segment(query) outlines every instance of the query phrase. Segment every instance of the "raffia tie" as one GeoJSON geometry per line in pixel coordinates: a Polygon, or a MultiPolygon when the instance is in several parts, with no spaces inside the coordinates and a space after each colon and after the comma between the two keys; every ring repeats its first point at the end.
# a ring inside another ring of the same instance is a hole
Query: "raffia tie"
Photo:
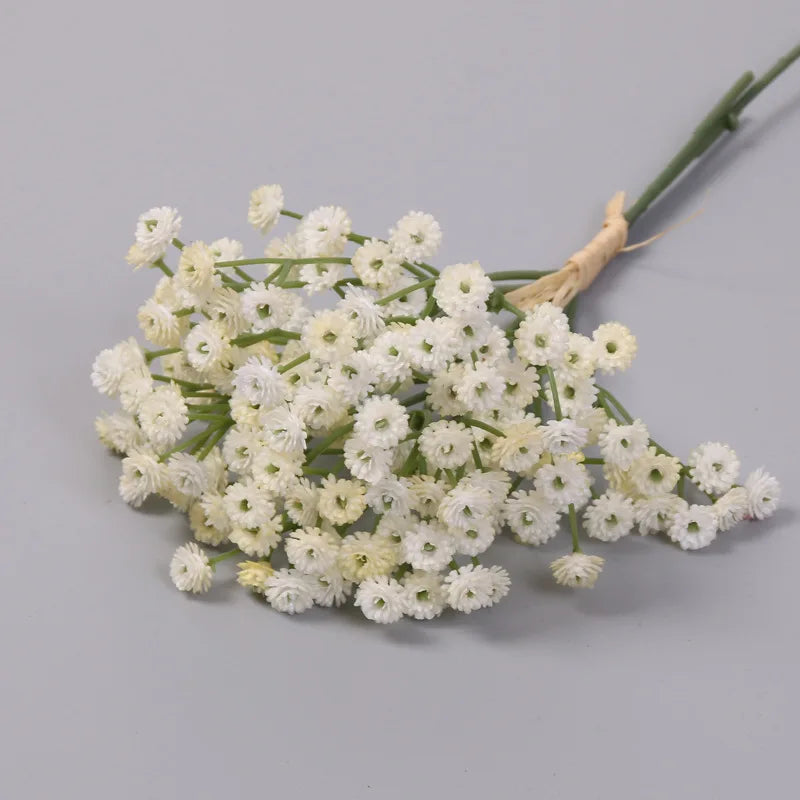
{"type": "Polygon", "coordinates": [[[607,264],[619,253],[625,249],[628,233],[628,223],[623,215],[625,192],[617,192],[607,204],[602,228],[587,245],[570,257],[562,268],[527,285],[509,292],[506,296],[511,303],[524,310],[530,310],[540,303],[549,301],[562,307],[566,306],[577,293],[588,288],[607,264]]]}

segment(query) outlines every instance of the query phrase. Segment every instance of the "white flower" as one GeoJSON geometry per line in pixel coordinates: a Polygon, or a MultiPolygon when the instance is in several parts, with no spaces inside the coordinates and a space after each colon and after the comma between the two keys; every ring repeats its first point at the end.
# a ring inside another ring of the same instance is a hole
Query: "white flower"
{"type": "Polygon", "coordinates": [[[582,427],[587,428],[587,446],[592,446],[598,444],[599,437],[607,424],[608,418],[604,409],[595,407],[586,410],[578,414],[575,418],[576,422],[582,427]]]}
{"type": "Polygon", "coordinates": [[[437,514],[439,520],[450,529],[455,530],[467,531],[475,528],[488,520],[492,511],[493,499],[488,489],[473,486],[462,481],[451,489],[440,504],[437,514]]]}
{"type": "Polygon", "coordinates": [[[358,532],[343,537],[337,559],[337,565],[344,579],[350,581],[362,581],[369,578],[390,574],[399,562],[397,547],[388,537],[366,532],[358,532]]]}
{"type": "Polygon", "coordinates": [[[449,316],[457,318],[467,318],[486,309],[486,303],[494,288],[492,283],[477,261],[467,264],[457,264],[446,267],[441,271],[433,290],[433,294],[440,308],[449,316]]]}
{"type": "Polygon", "coordinates": [[[638,499],[634,503],[635,513],[635,520],[642,535],[666,531],[669,527],[675,514],[689,507],[686,501],[674,494],[666,493],[638,499]]]}
{"type": "Polygon", "coordinates": [[[267,600],[273,608],[284,613],[293,614],[305,612],[314,605],[314,593],[316,589],[316,582],[314,578],[303,574],[296,570],[284,568],[276,571],[267,578],[264,584],[265,588],[264,593],[267,600]]]}
{"type": "Polygon", "coordinates": [[[494,541],[497,531],[493,519],[487,519],[477,523],[468,529],[455,529],[450,532],[453,542],[455,552],[472,557],[479,555],[487,550],[494,541]]]}
{"type": "Polygon", "coordinates": [[[299,528],[285,538],[285,548],[288,559],[294,567],[307,574],[319,575],[329,572],[335,565],[341,540],[336,534],[316,527],[299,528]]]}
{"type": "Polygon", "coordinates": [[[176,317],[168,307],[151,298],[137,311],[137,317],[141,330],[149,342],[164,348],[179,346],[181,336],[185,329],[185,317],[176,317]]]}
{"type": "Polygon", "coordinates": [[[400,273],[400,267],[401,258],[394,253],[388,243],[373,239],[368,239],[355,252],[351,260],[353,268],[357,276],[365,286],[378,289],[384,289],[392,285],[400,273]]]}
{"type": "Polygon", "coordinates": [[[248,425],[238,424],[228,431],[228,433],[223,442],[222,449],[224,457],[229,469],[240,474],[248,472],[251,468],[256,454],[263,445],[257,428],[248,425]]]}
{"type": "Polygon", "coordinates": [[[595,346],[592,340],[578,333],[570,332],[568,336],[568,347],[562,359],[556,366],[559,371],[574,377],[587,377],[593,374],[596,368],[595,357],[595,346]]]}
{"type": "MultiPolygon", "coordinates": [[[[202,306],[202,311],[206,317],[217,323],[222,331],[229,337],[236,337],[248,328],[248,324],[242,313],[240,293],[230,287],[220,286],[213,289],[204,299],[202,306]]],[[[186,320],[182,316],[180,320],[186,320]]]]}
{"type": "Polygon", "coordinates": [[[257,452],[253,460],[252,471],[253,476],[259,485],[270,492],[282,495],[302,474],[302,454],[290,454],[276,451],[264,446],[257,452]]]}
{"type": "Polygon", "coordinates": [[[233,382],[236,391],[240,393],[250,404],[257,405],[264,409],[269,409],[280,403],[286,396],[288,389],[286,382],[283,376],[268,359],[261,356],[248,358],[243,366],[239,367],[235,372],[233,382]]]}
{"type": "Polygon", "coordinates": [[[436,372],[445,368],[447,364],[455,355],[459,347],[458,331],[453,326],[448,324],[446,318],[425,318],[417,321],[414,326],[406,330],[405,341],[407,357],[415,369],[427,372],[436,372]]]}
{"type": "Polygon", "coordinates": [[[300,223],[297,231],[302,251],[306,257],[339,256],[343,252],[348,236],[351,232],[351,221],[345,209],[334,206],[324,206],[311,211],[300,223]]]}
{"type": "Polygon", "coordinates": [[[175,586],[181,591],[186,591],[194,593],[203,593],[210,589],[213,577],[213,569],[206,554],[195,542],[190,542],[177,548],[170,563],[170,576],[175,586]]]}
{"type": "Polygon", "coordinates": [[[237,583],[245,588],[249,589],[253,592],[264,595],[266,580],[274,573],[274,569],[268,561],[244,561],[237,563],[237,583]]]}
{"type": "Polygon", "coordinates": [[[679,544],[682,549],[687,550],[699,549],[707,546],[715,539],[717,531],[717,519],[713,506],[697,505],[691,505],[678,511],[673,516],[672,521],[667,531],[670,539],[679,544]]]}
{"type": "Polygon", "coordinates": [[[196,241],[182,248],[178,264],[178,274],[184,286],[195,292],[205,292],[211,290],[215,283],[219,281],[216,275],[214,253],[203,241],[196,241]]]}
{"type": "Polygon", "coordinates": [[[262,282],[252,284],[242,292],[240,301],[241,313],[254,332],[262,332],[274,329],[286,329],[302,303],[297,294],[286,289],[271,285],[267,286],[262,282]]]}
{"type": "Polygon", "coordinates": [[[635,521],[634,504],[632,500],[618,492],[610,489],[605,493],[591,502],[585,510],[583,518],[586,531],[590,537],[609,542],[616,541],[631,532],[635,521]]]}
{"type": "Polygon", "coordinates": [[[378,381],[378,377],[374,372],[368,353],[364,351],[354,351],[341,360],[328,366],[327,383],[334,390],[347,402],[352,405],[358,405],[371,392],[378,381]]]}
{"type": "Polygon", "coordinates": [[[512,360],[504,358],[498,365],[498,371],[502,376],[505,382],[505,386],[503,394],[503,401],[506,406],[518,409],[523,409],[530,405],[539,393],[539,385],[538,374],[535,368],[529,366],[519,359],[512,360]]]}
{"type": "Polygon", "coordinates": [[[759,468],[749,475],[745,482],[744,486],[748,494],[748,516],[757,519],[764,519],[772,516],[777,508],[782,490],[777,480],[763,469],[759,468]]]}
{"type": "Polygon", "coordinates": [[[630,477],[639,493],[646,496],[671,492],[675,487],[680,475],[680,460],[662,453],[657,453],[656,448],[650,447],[645,455],[633,462],[630,469],[630,477]]]}
{"type": "Polygon", "coordinates": [[[318,490],[306,479],[300,479],[292,484],[287,490],[284,499],[284,508],[286,513],[295,524],[302,526],[310,526],[317,520],[317,500],[318,490]]]}
{"type": "Polygon", "coordinates": [[[133,448],[141,446],[144,442],[144,436],[134,416],[124,412],[116,412],[112,414],[103,414],[95,420],[95,429],[100,440],[104,445],[116,452],[125,454],[133,448]]]}
{"type": "MultiPolygon", "coordinates": [[[[561,409],[563,415],[576,419],[590,411],[598,395],[598,389],[592,377],[577,376],[573,377],[566,373],[558,371],[555,374],[561,409]]],[[[548,384],[545,389],[545,397],[550,407],[555,408],[552,387],[548,384]]]]}
{"type": "Polygon", "coordinates": [[[431,523],[421,522],[403,534],[402,541],[403,555],[404,561],[410,564],[415,569],[437,572],[445,567],[455,554],[454,542],[445,529],[438,523],[431,523]]]}
{"type": "Polygon", "coordinates": [[[360,518],[366,506],[364,485],[357,481],[340,479],[329,476],[323,479],[318,495],[318,513],[333,525],[343,525],[351,523],[360,518]]]}
{"type": "Polygon", "coordinates": [[[612,373],[618,370],[625,370],[630,366],[637,352],[637,343],[635,338],[627,327],[617,322],[609,322],[601,325],[594,331],[593,336],[597,368],[604,373],[612,373]]]}
{"type": "Polygon", "coordinates": [[[383,319],[383,308],[377,305],[373,294],[366,289],[359,287],[347,286],[344,291],[345,296],[337,305],[337,309],[349,319],[354,326],[355,334],[360,339],[376,336],[385,326],[383,319]]]}
{"type": "Polygon", "coordinates": [[[503,377],[491,366],[480,362],[471,367],[467,366],[460,379],[456,382],[454,387],[458,400],[466,406],[470,411],[479,413],[489,411],[501,405],[505,384],[503,377]]]}
{"type": "Polygon", "coordinates": [[[189,364],[200,373],[207,373],[221,365],[230,355],[230,340],[225,331],[224,327],[218,323],[206,320],[197,324],[188,334],[184,342],[184,347],[189,364]]]}
{"type": "Polygon", "coordinates": [[[132,371],[138,371],[149,372],[147,368],[144,355],[135,340],[131,338],[120,343],[114,347],[100,352],[93,363],[91,377],[92,385],[100,392],[109,396],[116,394],[119,390],[121,381],[126,374],[132,371]]]}
{"type": "Polygon", "coordinates": [[[405,602],[406,614],[416,619],[432,619],[439,616],[447,605],[447,600],[442,577],[438,574],[421,570],[415,570],[405,574],[401,580],[405,602]]]}
{"type": "MultiPolygon", "coordinates": [[[[428,299],[426,292],[418,288],[402,295],[387,303],[383,304],[386,316],[402,316],[415,317],[419,316],[428,299]]],[[[419,278],[406,272],[400,272],[392,285],[379,292],[381,299],[417,285],[419,278]]]]}
{"type": "Polygon", "coordinates": [[[748,494],[747,490],[741,486],[736,486],[718,498],[713,506],[717,519],[717,524],[720,531],[727,531],[747,517],[749,511],[748,494]]]}
{"type": "Polygon", "coordinates": [[[140,506],[149,495],[160,491],[164,485],[166,478],[166,470],[165,465],[158,461],[151,453],[144,451],[132,451],[122,462],[122,472],[119,482],[119,493],[124,501],[135,507],[140,506]]]}
{"type": "Polygon", "coordinates": [[[303,330],[303,344],[312,357],[324,362],[335,363],[348,355],[356,348],[356,329],[354,324],[342,311],[328,310],[315,313],[309,320],[303,330]]]}
{"type": "Polygon", "coordinates": [[[351,591],[352,583],[344,580],[339,570],[335,567],[323,574],[312,576],[313,586],[312,592],[314,601],[317,605],[325,607],[340,606],[345,602],[351,591]]]}
{"type": "Polygon", "coordinates": [[[437,252],[442,240],[442,233],[439,225],[432,215],[416,211],[411,211],[397,222],[396,226],[390,232],[389,242],[392,252],[402,259],[415,262],[431,257],[437,252]]]}
{"type": "Polygon", "coordinates": [[[353,476],[368,483],[373,484],[382,480],[388,474],[391,464],[391,450],[371,444],[361,436],[357,435],[350,437],[344,444],[344,458],[345,464],[353,476]]]}
{"type": "Polygon", "coordinates": [[[387,448],[394,447],[408,434],[409,428],[408,416],[404,407],[394,398],[387,395],[370,397],[355,414],[355,433],[363,439],[369,446],[387,448]]]}
{"type": "Polygon", "coordinates": [[[505,520],[509,527],[521,542],[534,545],[541,545],[555,536],[559,527],[559,513],[553,505],[544,495],[537,491],[517,491],[505,500],[504,511],[505,520]]]}
{"type": "Polygon", "coordinates": [[[409,512],[409,491],[406,484],[393,475],[386,475],[368,487],[365,497],[367,503],[375,514],[392,514],[404,516],[409,512]]]}
{"type": "Polygon", "coordinates": [[[375,372],[384,380],[401,381],[411,376],[411,366],[406,349],[406,342],[404,332],[396,330],[386,330],[377,337],[368,351],[369,358],[375,372]]]}
{"type": "Polygon", "coordinates": [[[346,410],[342,397],[332,388],[315,381],[302,384],[297,390],[291,404],[293,413],[297,415],[300,420],[313,430],[322,430],[330,428],[342,417],[346,410]]]}
{"type": "Polygon", "coordinates": [[[154,386],[153,380],[149,372],[137,369],[126,372],[121,379],[119,387],[119,400],[124,412],[138,414],[145,400],[149,398],[153,392],[154,386]]]}
{"type": "Polygon", "coordinates": [[[544,448],[544,441],[541,427],[537,418],[531,415],[511,424],[503,424],[505,436],[495,439],[491,449],[491,455],[497,465],[504,469],[519,472],[526,471],[536,465],[540,458],[544,448]]]}
{"type": "Polygon", "coordinates": [[[301,454],[305,447],[307,437],[305,427],[301,419],[287,406],[283,405],[271,409],[260,416],[261,432],[267,445],[276,451],[288,454],[301,454]]]}
{"type": "Polygon", "coordinates": [[[139,423],[144,434],[156,450],[162,450],[171,447],[180,437],[186,429],[188,422],[188,407],[179,389],[174,384],[168,384],[157,388],[148,394],[140,404],[138,414],[139,423]]]}
{"type": "Polygon", "coordinates": [[[176,209],[166,206],[152,208],[140,215],[137,223],[135,235],[136,245],[145,261],[151,263],[163,256],[168,246],[179,234],[182,220],[176,209]]]}
{"type": "Polygon", "coordinates": [[[462,423],[450,420],[438,420],[427,425],[420,434],[418,441],[420,451],[430,467],[437,469],[453,469],[464,465],[471,455],[473,439],[468,429],[462,423]]]}
{"type": "Polygon", "coordinates": [[[583,466],[566,458],[559,458],[552,464],[546,464],[538,469],[534,478],[535,488],[559,511],[564,511],[571,504],[578,508],[584,505],[590,497],[591,476],[583,466]]]}
{"type": "Polygon", "coordinates": [[[210,243],[210,248],[215,258],[215,261],[233,261],[241,259],[243,254],[243,246],[241,242],[227,237],[223,237],[210,243]]]}
{"type": "Polygon", "coordinates": [[[250,194],[250,198],[248,214],[248,222],[262,233],[266,233],[276,224],[284,205],[284,198],[283,191],[280,185],[274,184],[272,185],[263,185],[253,190],[250,194]]]}
{"type": "Polygon", "coordinates": [[[704,492],[720,494],[729,490],[737,479],[739,474],[740,462],[734,450],[727,445],[717,442],[708,442],[700,445],[691,452],[687,462],[689,466],[689,476],[704,492]]]}
{"type": "Polygon", "coordinates": [[[542,433],[545,448],[553,455],[565,455],[582,450],[586,443],[587,437],[587,430],[581,427],[571,419],[563,419],[561,420],[551,420],[547,422],[542,433]]]}
{"type": "Polygon", "coordinates": [[[224,509],[233,525],[246,529],[254,529],[266,523],[275,516],[275,506],[268,493],[251,479],[247,478],[243,480],[229,485],[225,492],[224,509]]]}
{"type": "Polygon", "coordinates": [[[584,554],[580,552],[575,552],[553,561],[550,566],[555,580],[558,584],[570,587],[591,588],[593,587],[603,567],[604,561],[602,557],[584,554]]]}
{"type": "Polygon", "coordinates": [[[404,479],[408,488],[410,508],[424,518],[436,517],[438,508],[447,491],[447,487],[443,480],[437,481],[433,476],[416,474],[404,479]]]}
{"type": "Polygon", "coordinates": [[[230,520],[225,509],[224,496],[220,491],[215,489],[204,492],[200,499],[195,505],[201,507],[205,516],[205,520],[207,524],[225,534],[231,529],[231,525],[230,520]]]}
{"type": "Polygon", "coordinates": [[[498,566],[488,568],[478,565],[469,564],[452,571],[445,577],[444,581],[448,604],[456,610],[468,614],[478,609],[491,606],[507,595],[510,585],[510,580],[506,570],[498,566]]]}
{"type": "Polygon", "coordinates": [[[566,317],[561,309],[551,303],[547,302],[536,306],[534,310],[528,313],[515,332],[515,347],[519,355],[533,366],[556,365],[563,359],[569,345],[569,325],[566,317]]]}
{"type": "Polygon", "coordinates": [[[384,624],[396,622],[402,618],[405,610],[405,598],[403,589],[397,581],[386,576],[367,579],[360,583],[356,591],[354,605],[360,607],[365,617],[372,621],[384,624]]]}
{"type": "Polygon", "coordinates": [[[630,425],[619,425],[615,420],[609,419],[605,427],[598,437],[598,443],[603,457],[607,464],[626,470],[630,468],[634,461],[646,455],[649,442],[649,433],[643,422],[637,419],[630,425]]]}
{"type": "Polygon", "coordinates": [[[307,294],[312,295],[330,289],[345,276],[345,266],[337,262],[314,262],[300,265],[299,279],[305,283],[305,290],[307,294]]]}
{"type": "Polygon", "coordinates": [[[219,530],[208,524],[207,518],[202,505],[199,501],[191,503],[188,510],[189,525],[194,535],[196,541],[212,546],[219,546],[227,537],[227,533],[219,530]]]}
{"type": "Polygon", "coordinates": [[[253,557],[267,557],[280,541],[280,520],[276,516],[257,526],[247,528],[236,526],[229,531],[228,538],[234,544],[244,553],[253,557]]]}
{"type": "Polygon", "coordinates": [[[204,464],[194,456],[183,452],[179,452],[172,455],[167,462],[167,476],[172,485],[180,492],[192,498],[198,498],[208,487],[208,474],[204,464]]]}

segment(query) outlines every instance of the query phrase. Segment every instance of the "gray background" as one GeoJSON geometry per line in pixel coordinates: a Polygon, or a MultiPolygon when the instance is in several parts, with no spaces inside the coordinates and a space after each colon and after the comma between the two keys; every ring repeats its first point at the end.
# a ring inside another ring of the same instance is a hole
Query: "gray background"
{"type": "Polygon", "coordinates": [[[746,124],[634,232],[640,239],[704,206],[705,214],[642,252],[623,258],[599,280],[579,312],[583,332],[608,319],[624,320],[640,338],[640,359],[611,385],[663,443],[682,455],[707,438],[732,441],[748,470],[765,463],[785,484],[785,505],[772,522],[743,526],[704,552],[687,554],[651,538],[592,548],[610,559],[595,591],[574,594],[551,585],[546,564],[567,547],[565,538],[539,551],[506,544],[495,551],[515,581],[510,598],[494,611],[384,629],[351,613],[315,611],[297,619],[274,614],[233,585],[228,563],[207,598],[178,595],[167,578],[167,560],[186,532],[180,515],[156,508],[133,512],[116,497],[118,463],[93,440],[92,419],[103,404],[87,380],[93,354],[136,330],[134,314],[157,276],[129,271],[123,260],[138,213],[155,204],[176,204],[185,217],[185,238],[240,237],[254,254],[262,243],[246,222],[247,193],[260,182],[282,182],[291,209],[339,202],[351,211],[357,231],[380,233],[411,207],[434,212],[446,233],[438,264],[477,258],[489,269],[556,265],[594,231],[611,192],[641,189],[722,93],[745,68],[764,69],[800,35],[796,0],[628,2],[449,2],[223,3],[214,8],[163,1],[120,4],[101,2],[3,4],[2,244],[3,442],[0,577],[2,631],[0,797],[17,798],[342,797],[744,798],[794,790],[798,708],[797,537],[797,251],[800,120],[800,66],[751,106],[746,124]]]}

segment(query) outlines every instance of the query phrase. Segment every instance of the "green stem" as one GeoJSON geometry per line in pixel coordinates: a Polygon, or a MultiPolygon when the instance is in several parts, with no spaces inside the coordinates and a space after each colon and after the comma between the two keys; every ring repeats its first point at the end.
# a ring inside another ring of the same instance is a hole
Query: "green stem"
{"type": "Polygon", "coordinates": [[[552,273],[549,271],[513,270],[488,273],[488,277],[493,281],[520,280],[535,280],[552,273]]]}
{"type": "Polygon", "coordinates": [[[230,267],[234,268],[251,265],[273,264],[277,264],[281,266],[296,264],[334,263],[345,264],[350,264],[352,260],[348,257],[336,257],[330,256],[328,257],[290,258],[284,257],[269,257],[246,259],[242,259],[227,261],[220,261],[215,263],[215,267],[230,267]]]}
{"type": "Polygon", "coordinates": [[[152,374],[153,381],[154,380],[166,383],[174,383],[179,386],[185,387],[199,391],[203,389],[214,389],[213,384],[203,384],[195,383],[161,374],[152,374]]]}
{"type": "Polygon", "coordinates": [[[173,277],[174,273],[165,263],[162,258],[160,258],[154,262],[153,261],[153,265],[161,270],[165,275],[169,277],[173,277]]]}
{"type": "Polygon", "coordinates": [[[627,424],[632,424],[634,420],[618,399],[606,389],[598,386],[599,394],[611,401],[627,424]]]}
{"type": "Polygon", "coordinates": [[[222,553],[209,559],[209,564],[213,568],[219,563],[225,560],[233,557],[243,553],[238,547],[222,553]]]}
{"type": "Polygon", "coordinates": [[[393,301],[404,297],[418,290],[426,288],[435,284],[437,279],[433,278],[430,278],[421,281],[408,287],[406,287],[376,301],[376,305],[385,305],[393,301]]]}
{"type": "Polygon", "coordinates": [[[214,447],[223,437],[229,428],[234,424],[233,420],[229,419],[220,425],[217,429],[212,432],[203,448],[198,452],[196,457],[199,461],[203,461],[209,454],[214,447]]]}
{"type": "Polygon", "coordinates": [[[307,452],[306,464],[310,464],[329,447],[352,430],[354,426],[355,422],[350,422],[336,429],[315,448],[307,452]]]}
{"type": "Polygon", "coordinates": [[[694,160],[704,154],[725,131],[734,131],[738,125],[738,118],[746,106],[795,61],[800,57],[800,44],[781,58],[759,79],[755,80],[752,72],[745,73],[720,100],[698,126],[688,141],[670,161],[625,213],[625,217],[631,226],[637,220],[658,197],[662,195],[694,160]]]}
{"type": "Polygon", "coordinates": [[[254,334],[243,334],[231,340],[231,344],[240,347],[246,347],[261,341],[280,338],[298,340],[301,338],[301,334],[277,328],[254,334]]]}
{"type": "Polygon", "coordinates": [[[458,416],[453,419],[471,427],[477,427],[497,437],[505,437],[504,433],[498,429],[486,423],[467,416],[458,416]]]}
{"type": "Polygon", "coordinates": [[[158,350],[150,351],[145,350],[145,356],[148,363],[149,363],[156,358],[163,356],[181,352],[182,348],[178,347],[173,347],[171,348],[166,348],[158,350]]]}
{"type": "Polygon", "coordinates": [[[547,365],[545,368],[547,374],[553,402],[553,406],[556,420],[562,420],[563,418],[555,376],[551,366],[547,365]]]}
{"type": "Polygon", "coordinates": [[[208,435],[220,425],[224,424],[224,422],[219,422],[221,423],[212,424],[207,427],[200,433],[195,436],[163,454],[159,457],[159,461],[164,462],[173,454],[193,447],[205,440],[208,435]]]}
{"type": "Polygon", "coordinates": [[[578,523],[577,516],[574,504],[569,504],[568,509],[571,532],[572,540],[573,552],[578,553],[582,552],[579,542],[578,529],[578,523]]]}
{"type": "Polygon", "coordinates": [[[306,353],[283,365],[278,368],[278,373],[283,374],[291,370],[295,367],[309,360],[311,356],[309,353],[306,353]]]}

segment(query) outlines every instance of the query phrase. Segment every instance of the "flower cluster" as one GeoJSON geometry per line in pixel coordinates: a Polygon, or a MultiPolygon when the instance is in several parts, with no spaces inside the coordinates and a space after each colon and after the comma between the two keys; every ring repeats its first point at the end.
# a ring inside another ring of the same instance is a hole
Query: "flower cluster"
{"type": "Polygon", "coordinates": [[[284,216],[297,220],[295,230],[267,242],[263,257],[245,259],[237,240],[180,242],[181,217],[172,208],[154,208],[141,216],[127,261],[163,271],[152,297],[139,308],[138,322],[151,350],[130,338],[97,355],[91,381],[102,394],[118,397],[122,409],[96,420],[100,441],[123,456],[119,492],[133,507],[158,494],[187,514],[194,540],[177,549],[169,570],[180,591],[206,592],[222,559],[239,558],[238,582],[289,614],[353,601],[368,619],[387,624],[404,616],[431,620],[448,608],[467,613],[495,604],[508,593],[510,580],[504,567],[482,563],[488,550],[504,530],[523,544],[540,545],[558,534],[564,517],[572,538],[571,551],[550,565],[557,583],[590,588],[602,570],[603,558],[582,552],[583,536],[609,543],[634,532],[663,534],[684,549],[701,549],[742,520],[772,515],[781,493],[776,479],[759,469],[739,484],[740,462],[732,448],[714,441],[698,445],[683,463],[654,441],[643,421],[633,418],[596,377],[628,368],[637,352],[636,339],[616,321],[598,326],[591,338],[572,331],[565,311],[547,302],[524,314],[506,301],[505,281],[526,278],[527,273],[485,273],[477,262],[454,264],[439,271],[426,263],[441,243],[441,228],[431,215],[411,211],[382,240],[353,233],[349,215],[342,207],[322,206],[304,217],[284,209],[283,190],[273,184],[251,193],[248,221],[265,234],[284,216]],[[318,311],[309,299],[331,291],[332,303],[318,311]],[[172,247],[178,256],[175,271],[165,262],[172,247]],[[226,549],[211,557],[201,546],[226,549]]]}

